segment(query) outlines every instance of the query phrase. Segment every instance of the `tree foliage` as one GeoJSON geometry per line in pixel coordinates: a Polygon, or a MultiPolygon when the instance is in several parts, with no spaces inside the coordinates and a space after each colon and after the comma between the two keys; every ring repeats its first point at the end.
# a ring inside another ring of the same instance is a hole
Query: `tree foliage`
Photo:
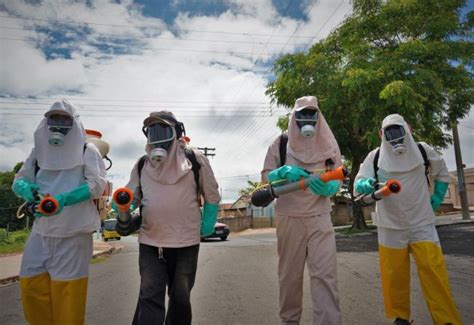
{"type": "Polygon", "coordinates": [[[239,190],[239,195],[242,196],[249,196],[260,186],[260,182],[258,181],[254,181],[248,180],[247,183],[247,187],[239,190]]]}
{"type": "Polygon", "coordinates": [[[454,122],[467,114],[474,101],[472,66],[474,47],[471,41],[474,16],[471,10],[464,18],[460,13],[466,2],[459,0],[424,1],[404,0],[355,0],[353,13],[325,39],[312,46],[308,52],[282,56],[274,65],[276,79],[268,85],[267,92],[274,102],[291,107],[298,96],[317,95],[320,107],[337,139],[343,155],[352,162],[351,184],[365,155],[380,144],[378,133],[384,116],[394,113],[401,114],[413,128],[415,139],[425,141],[438,148],[446,147],[453,139],[445,131],[454,122]]]}
{"type": "Polygon", "coordinates": [[[16,197],[16,196],[11,189],[15,174],[15,172],[21,168],[21,164],[17,164],[13,170],[13,171],[4,172],[0,172],[0,228],[7,228],[7,224],[10,231],[25,228],[26,224],[25,225],[26,220],[16,218],[16,213],[17,209],[24,201],[20,198],[16,197]]]}

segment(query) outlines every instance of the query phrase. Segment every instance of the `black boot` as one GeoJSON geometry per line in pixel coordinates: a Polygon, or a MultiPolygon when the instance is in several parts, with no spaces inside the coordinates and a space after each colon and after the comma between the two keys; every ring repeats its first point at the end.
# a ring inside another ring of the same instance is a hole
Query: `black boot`
{"type": "Polygon", "coordinates": [[[396,318],[393,323],[393,324],[398,325],[410,325],[410,322],[407,320],[399,318],[396,318]]]}

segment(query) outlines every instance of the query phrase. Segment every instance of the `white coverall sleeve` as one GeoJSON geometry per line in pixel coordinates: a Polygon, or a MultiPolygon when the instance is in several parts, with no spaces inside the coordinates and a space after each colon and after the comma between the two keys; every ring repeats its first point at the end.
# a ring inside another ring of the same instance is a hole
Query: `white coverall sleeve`
{"type": "Polygon", "coordinates": [[[201,166],[199,173],[200,173],[200,190],[206,202],[213,204],[218,204],[221,199],[219,192],[217,180],[216,180],[208,159],[200,151],[194,150],[195,155],[197,160],[201,166]]]}
{"type": "Polygon", "coordinates": [[[15,176],[15,180],[18,179],[24,179],[30,182],[34,183],[36,182],[36,178],[35,174],[36,164],[35,149],[33,148],[28,156],[24,162],[22,166],[18,172],[15,176]]]}
{"type": "Polygon", "coordinates": [[[264,161],[264,165],[262,170],[261,173],[261,180],[262,184],[264,184],[268,183],[268,176],[269,172],[270,172],[278,167],[280,163],[279,150],[280,141],[281,137],[278,137],[269,147],[264,161]]]}
{"type": "Polygon", "coordinates": [[[136,204],[140,204],[141,199],[142,199],[140,194],[139,187],[138,166],[139,160],[142,158],[139,158],[135,164],[130,174],[130,177],[128,182],[125,187],[126,187],[132,191],[134,198],[134,200],[138,203],[136,204]]]}
{"type": "MultiPolygon", "coordinates": [[[[358,173],[354,179],[354,183],[360,179],[373,178],[375,178],[375,173],[373,164],[374,164],[375,153],[376,153],[378,149],[375,149],[369,153],[363,162],[360,166],[358,173]]],[[[356,191],[355,187],[354,185],[353,192],[355,196],[357,196],[361,194],[356,191]]]]}
{"type": "Polygon", "coordinates": [[[445,162],[443,158],[429,145],[423,142],[420,142],[423,147],[426,151],[427,157],[430,163],[430,177],[431,179],[446,183],[450,183],[450,179],[447,167],[445,162]]]}
{"type": "Polygon", "coordinates": [[[105,165],[101,156],[99,152],[95,146],[91,145],[87,145],[86,149],[84,153],[84,176],[90,192],[92,198],[96,199],[101,197],[107,184],[106,175],[106,170],[105,165]]]}

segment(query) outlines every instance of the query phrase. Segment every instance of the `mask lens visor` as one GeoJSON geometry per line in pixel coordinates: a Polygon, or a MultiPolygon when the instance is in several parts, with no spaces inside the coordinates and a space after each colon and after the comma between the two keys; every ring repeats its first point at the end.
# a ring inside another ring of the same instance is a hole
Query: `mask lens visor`
{"type": "Polygon", "coordinates": [[[158,123],[152,125],[148,128],[147,133],[148,143],[151,144],[157,144],[172,141],[175,137],[174,131],[172,127],[168,125],[158,123]]]}
{"type": "Polygon", "coordinates": [[[384,130],[384,134],[386,141],[387,141],[393,145],[403,143],[403,141],[406,135],[405,129],[402,126],[398,125],[391,125],[393,126],[389,126],[384,130]]]}
{"type": "Polygon", "coordinates": [[[58,128],[72,128],[73,124],[73,120],[70,116],[58,114],[53,114],[47,118],[47,126],[51,128],[51,127],[58,128]]]}
{"type": "Polygon", "coordinates": [[[316,110],[312,109],[304,109],[295,113],[295,119],[299,127],[300,126],[301,127],[305,125],[316,125],[318,117],[318,113],[316,110]]]}

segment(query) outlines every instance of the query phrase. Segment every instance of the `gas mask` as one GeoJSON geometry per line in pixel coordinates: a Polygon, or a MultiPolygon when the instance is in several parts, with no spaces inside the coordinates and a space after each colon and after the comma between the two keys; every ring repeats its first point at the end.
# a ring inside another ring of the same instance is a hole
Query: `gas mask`
{"type": "Polygon", "coordinates": [[[160,162],[167,158],[168,150],[171,146],[173,141],[176,137],[176,133],[173,127],[166,124],[157,123],[153,124],[146,129],[146,134],[148,139],[148,143],[152,148],[150,155],[151,159],[157,162],[160,162]]]}
{"type": "Polygon", "coordinates": [[[49,144],[58,147],[63,145],[65,137],[72,127],[73,125],[73,120],[70,116],[66,115],[58,114],[51,114],[47,119],[47,126],[50,132],[50,135],[48,140],[49,144]]]}
{"type": "Polygon", "coordinates": [[[384,135],[386,141],[391,144],[394,155],[397,156],[404,154],[406,152],[406,148],[404,144],[404,141],[406,137],[406,133],[404,127],[400,125],[390,125],[384,129],[383,132],[383,137],[384,135]]]}
{"type": "Polygon", "coordinates": [[[296,123],[300,129],[300,133],[303,137],[308,138],[312,138],[315,134],[315,126],[317,122],[318,116],[318,111],[311,108],[307,108],[300,111],[295,111],[295,117],[296,123]]]}

